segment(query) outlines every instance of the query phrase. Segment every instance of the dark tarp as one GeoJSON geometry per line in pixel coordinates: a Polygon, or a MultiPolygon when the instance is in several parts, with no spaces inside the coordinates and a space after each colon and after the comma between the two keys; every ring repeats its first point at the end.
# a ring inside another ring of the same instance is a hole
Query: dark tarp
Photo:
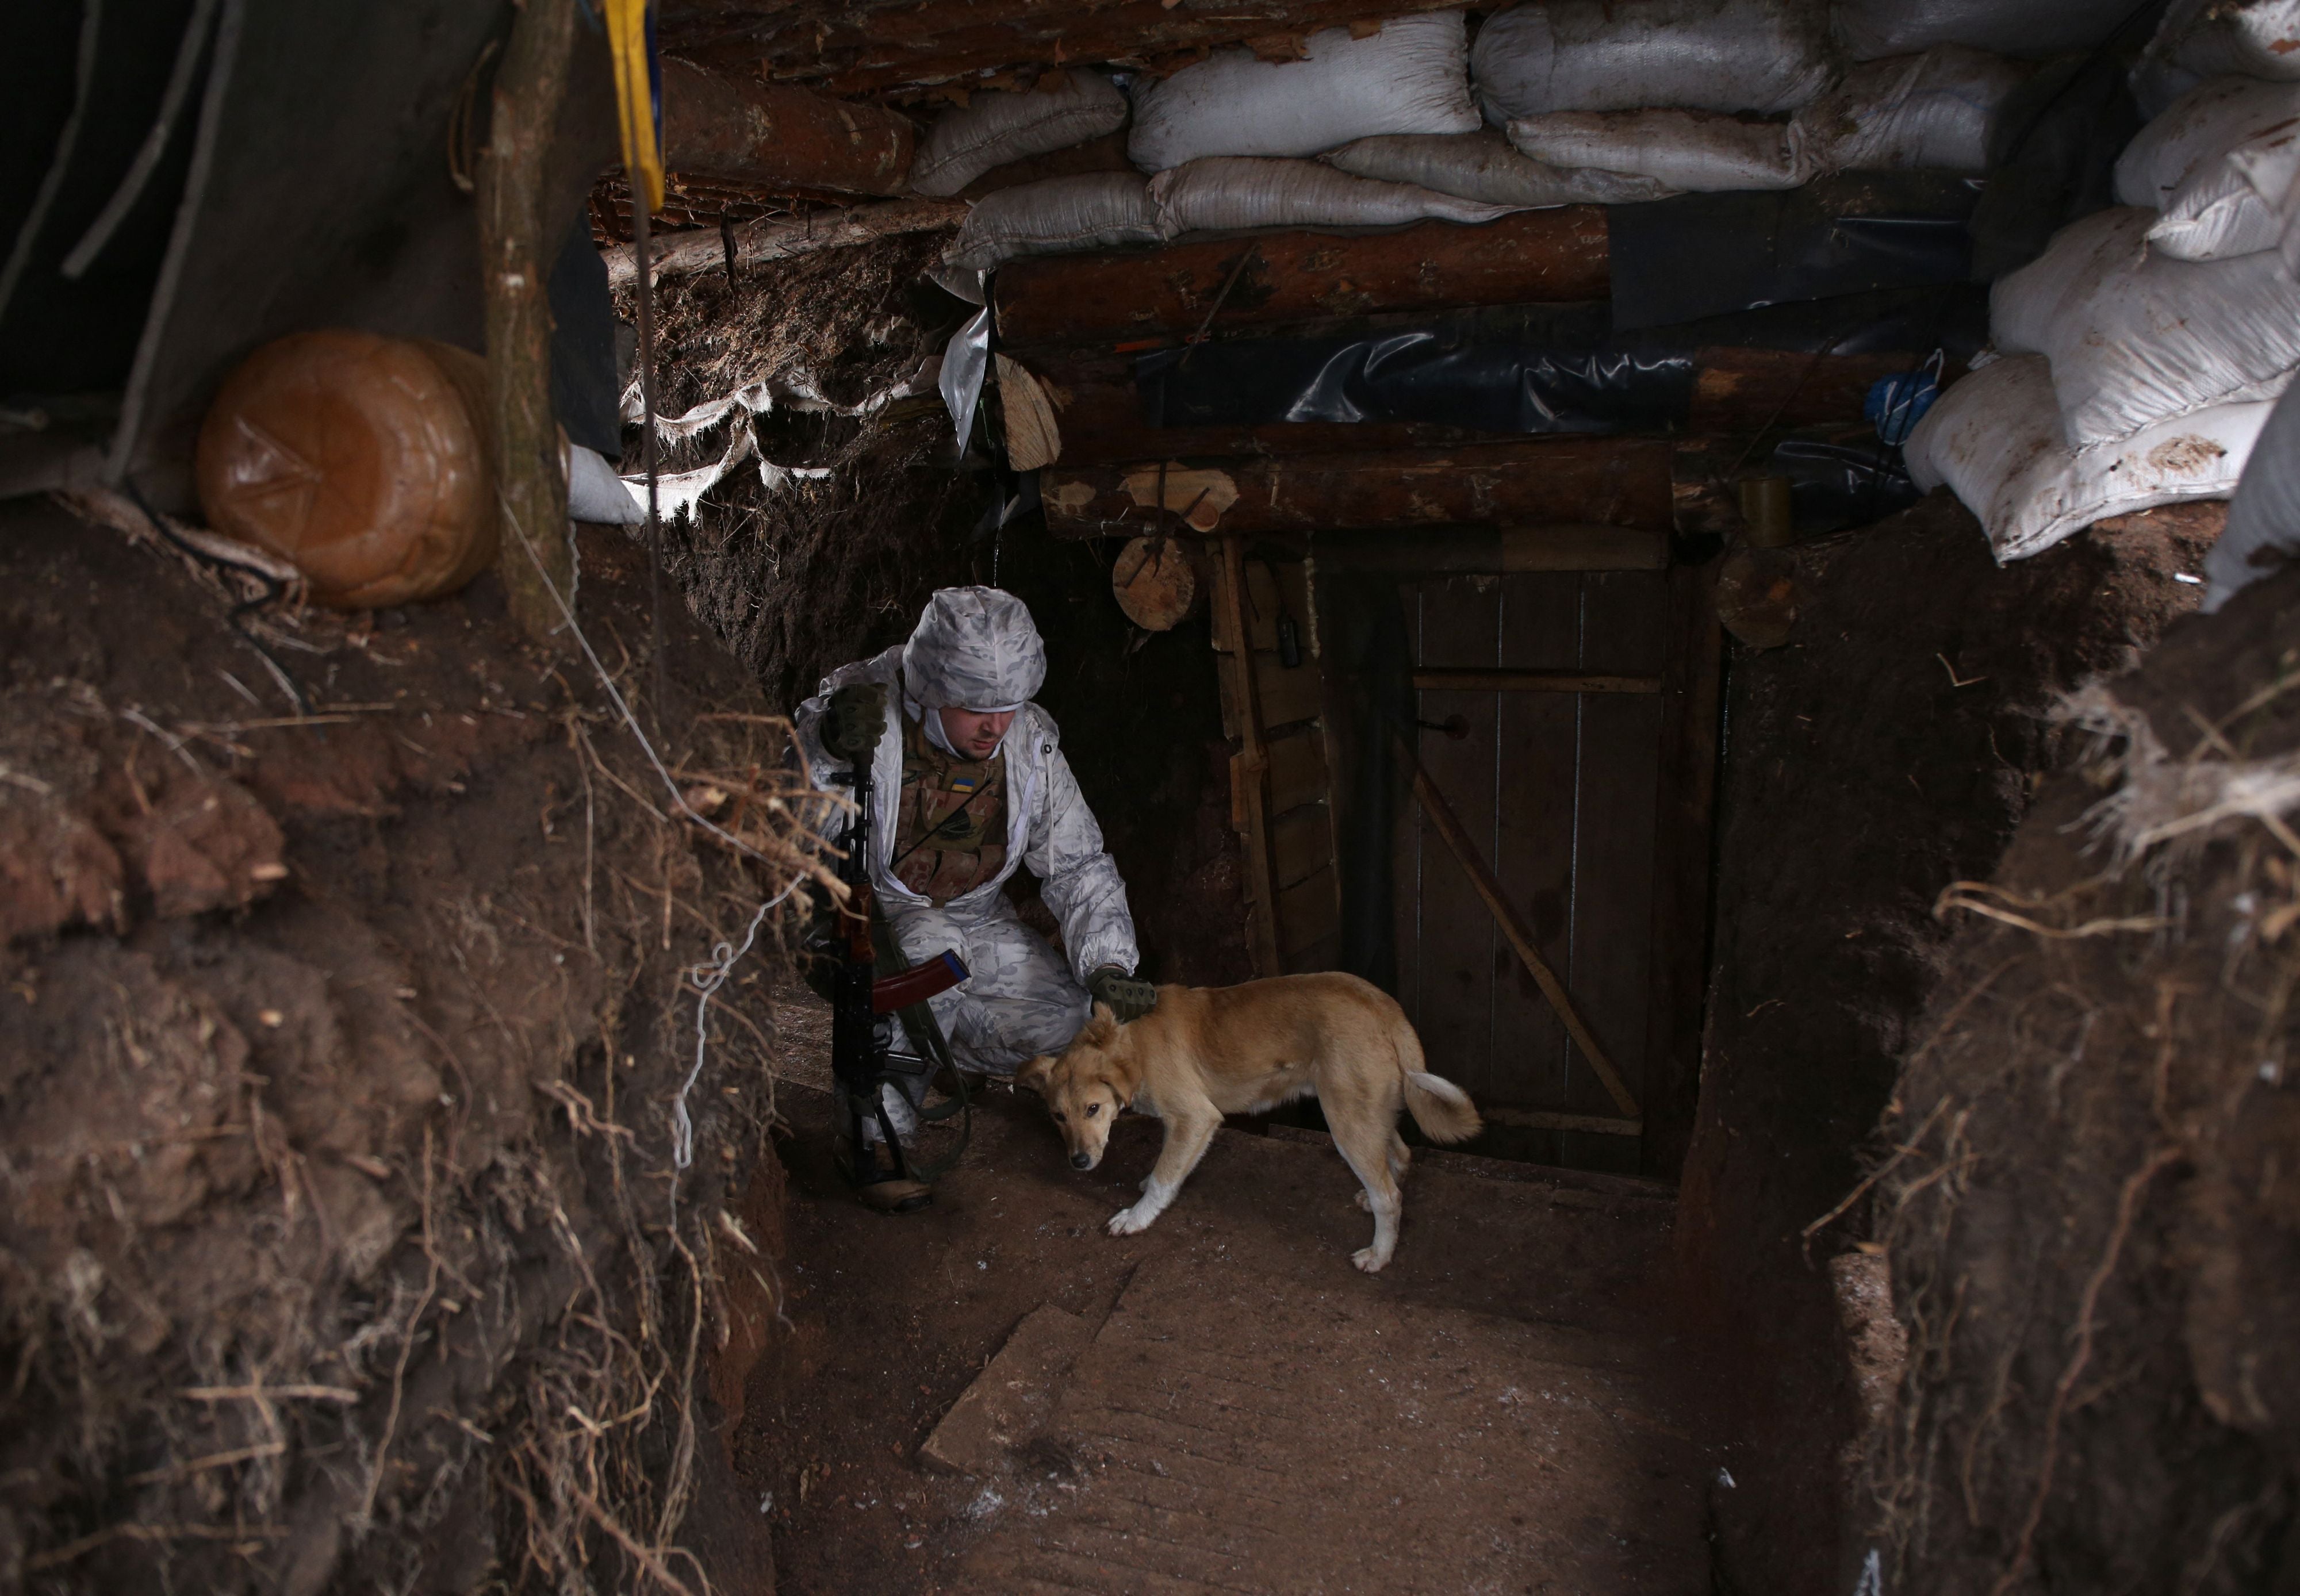
{"type": "Polygon", "coordinates": [[[1788,191],[1702,194],[1609,209],[1612,320],[1616,331],[1658,327],[1745,310],[1871,291],[1964,282],[1970,277],[1971,251],[1967,224],[1980,192],[1979,180],[1933,172],[1860,172],[1823,178],[1788,191]]]}

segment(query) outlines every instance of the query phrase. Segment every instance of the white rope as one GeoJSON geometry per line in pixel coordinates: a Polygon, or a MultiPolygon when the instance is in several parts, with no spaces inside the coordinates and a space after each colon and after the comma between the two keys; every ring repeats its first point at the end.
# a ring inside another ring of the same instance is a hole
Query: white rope
{"type": "MultiPolygon", "coordinates": [[[[802,871],[775,895],[760,903],[738,949],[719,942],[709,962],[691,967],[682,978],[697,991],[695,1061],[671,1104],[673,1175],[669,1192],[669,1205],[675,1226],[679,1175],[693,1162],[694,1128],[688,1101],[705,1063],[708,1002],[743,957],[747,955],[768,913],[783,902],[809,877],[802,871]]],[[[546,571],[523,528],[505,499],[502,508],[539,577],[564,617],[564,628],[574,636],[601,683],[670,793],[675,809],[745,854],[772,865],[773,861],[691,810],[578,622],[572,610],[546,571]]]]}
{"type": "Polygon", "coordinates": [[[564,618],[564,628],[572,634],[627,727],[646,756],[670,795],[671,808],[740,853],[766,864],[775,865],[779,862],[719,827],[694,810],[688,803],[581,628],[568,603],[548,574],[526,532],[500,491],[498,496],[504,514],[543,583],[564,618]]]}

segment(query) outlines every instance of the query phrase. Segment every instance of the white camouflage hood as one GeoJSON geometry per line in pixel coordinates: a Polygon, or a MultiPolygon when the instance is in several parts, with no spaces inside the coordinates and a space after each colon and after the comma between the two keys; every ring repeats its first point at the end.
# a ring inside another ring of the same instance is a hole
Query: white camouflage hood
{"type": "Polygon", "coordinates": [[[943,588],[935,592],[901,655],[904,683],[908,697],[923,707],[985,711],[1012,710],[1033,699],[1046,677],[1045,648],[1026,605],[1012,594],[991,586],[943,588]]]}

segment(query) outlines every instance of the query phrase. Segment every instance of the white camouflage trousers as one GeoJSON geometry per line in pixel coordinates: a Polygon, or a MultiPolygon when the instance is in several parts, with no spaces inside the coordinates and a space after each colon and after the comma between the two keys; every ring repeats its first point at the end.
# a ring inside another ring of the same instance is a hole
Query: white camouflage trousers
{"type": "Polygon", "coordinates": [[[1091,1008],[1088,994],[1048,941],[1022,923],[1011,902],[1001,893],[971,912],[923,906],[886,904],[896,943],[913,966],[954,950],[971,971],[970,979],[929,1001],[962,1067],[1005,1077],[1038,1054],[1060,1052],[1084,1026],[1091,1008]]]}
{"type": "MultiPolygon", "coordinates": [[[[962,1068],[1004,1077],[1039,1053],[1058,1052],[1082,1029],[1090,1010],[1089,997],[1048,941],[1022,923],[1008,898],[995,894],[986,910],[968,914],[944,908],[886,904],[890,928],[905,958],[914,966],[954,950],[971,972],[969,980],[928,1001],[962,1068]]],[[[898,1136],[907,1144],[918,1122],[904,1090],[888,1082],[880,1090],[898,1136]]],[[[882,1140],[876,1124],[866,1116],[862,1129],[866,1143],[882,1140]]],[[[904,1086],[923,1094],[927,1082],[918,1076],[904,1086]]]]}

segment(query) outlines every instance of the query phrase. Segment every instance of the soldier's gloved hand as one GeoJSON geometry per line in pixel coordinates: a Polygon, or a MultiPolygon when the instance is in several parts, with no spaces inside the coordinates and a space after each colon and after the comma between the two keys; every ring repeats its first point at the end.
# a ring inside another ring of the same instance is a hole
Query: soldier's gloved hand
{"type": "Polygon", "coordinates": [[[1090,973],[1086,984],[1092,1001],[1108,1006],[1121,1023],[1129,1022],[1149,1014],[1157,1005],[1157,992],[1154,984],[1135,978],[1118,966],[1104,966],[1090,973]]]}
{"type": "Polygon", "coordinates": [[[841,686],[832,693],[820,727],[823,746],[831,756],[854,763],[871,758],[883,736],[887,727],[887,688],[881,684],[861,683],[841,686]]]}

